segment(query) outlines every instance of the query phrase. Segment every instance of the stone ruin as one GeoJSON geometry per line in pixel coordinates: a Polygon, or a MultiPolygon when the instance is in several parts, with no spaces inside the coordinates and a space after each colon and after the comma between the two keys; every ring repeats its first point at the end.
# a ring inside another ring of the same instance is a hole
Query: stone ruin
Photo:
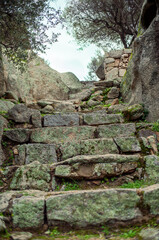
{"type": "Polygon", "coordinates": [[[125,49],[121,50],[117,50],[108,52],[105,53],[105,58],[102,64],[97,68],[96,73],[100,80],[110,80],[108,81],[116,80],[120,82],[122,78],[125,74],[126,70],[128,66],[129,59],[132,51],[131,49],[125,49]]]}

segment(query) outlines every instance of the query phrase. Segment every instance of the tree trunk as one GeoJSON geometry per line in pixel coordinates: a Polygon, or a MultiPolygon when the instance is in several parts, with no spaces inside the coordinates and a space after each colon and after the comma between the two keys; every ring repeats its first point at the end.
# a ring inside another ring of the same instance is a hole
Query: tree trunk
{"type": "Polygon", "coordinates": [[[120,37],[122,42],[124,46],[124,48],[128,48],[127,42],[126,42],[124,34],[120,34],[120,37]]]}
{"type": "Polygon", "coordinates": [[[0,44],[0,96],[1,98],[4,94],[5,90],[5,83],[4,70],[3,66],[2,53],[2,49],[0,44]]]}

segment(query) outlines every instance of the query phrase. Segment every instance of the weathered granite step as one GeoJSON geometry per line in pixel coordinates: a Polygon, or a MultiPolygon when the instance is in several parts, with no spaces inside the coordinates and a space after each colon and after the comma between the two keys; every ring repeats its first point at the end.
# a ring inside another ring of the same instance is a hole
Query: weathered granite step
{"type": "Polygon", "coordinates": [[[121,177],[123,176],[127,178],[126,176],[131,175],[131,182],[134,177],[137,179],[143,177],[147,180],[153,183],[157,183],[159,178],[159,167],[158,169],[159,161],[159,157],[150,155],[145,157],[143,157],[138,154],[129,155],[111,154],[107,154],[103,155],[97,155],[77,156],[66,160],[61,162],[57,162],[53,164],[43,164],[36,161],[26,165],[18,166],[11,166],[0,170],[1,180],[6,183],[8,182],[9,189],[18,190],[32,189],[50,191],[54,191],[59,182],[55,178],[79,179],[79,180],[83,179],[85,180],[100,179],[115,177],[121,177]],[[141,168],[141,163],[145,163],[145,169],[141,168]]]}
{"type": "Polygon", "coordinates": [[[56,128],[52,127],[36,129],[33,130],[30,137],[30,141],[33,143],[60,143],[77,141],[86,139],[90,139],[95,138],[95,133],[96,127],[88,126],[78,126],[76,127],[58,127],[56,128]]]}
{"type": "Polygon", "coordinates": [[[140,159],[140,155],[125,155],[111,154],[108,154],[104,155],[97,155],[89,156],[91,155],[77,156],[60,163],[59,162],[57,166],[55,163],[55,176],[58,177],[62,178],[79,179],[102,179],[106,177],[119,176],[123,175],[124,174],[128,174],[136,171],[140,159]]]}
{"type": "Polygon", "coordinates": [[[43,126],[45,127],[49,127],[54,126],[52,127],[61,126],[76,126],[85,124],[88,125],[95,125],[106,124],[119,123],[123,123],[124,121],[123,117],[119,114],[107,114],[107,112],[102,110],[103,111],[97,111],[89,113],[81,114],[80,115],[77,113],[56,113],[52,115],[45,115],[43,118],[43,126]]]}
{"type": "Polygon", "coordinates": [[[140,144],[136,137],[125,137],[120,137],[114,138],[100,138],[83,140],[73,141],[55,144],[32,143],[14,146],[14,165],[23,165],[31,163],[35,161],[38,161],[43,164],[52,164],[58,161],[62,161],[75,156],[82,155],[97,155],[95,154],[101,155],[111,153],[137,153],[141,151],[140,144]]]}
{"type": "Polygon", "coordinates": [[[106,124],[119,123],[123,123],[124,121],[124,119],[122,115],[118,114],[107,114],[106,111],[96,111],[98,112],[87,113],[83,114],[83,123],[89,125],[95,125],[106,124]]]}
{"type": "Polygon", "coordinates": [[[50,227],[63,224],[76,227],[84,227],[95,226],[118,222],[121,222],[137,220],[141,221],[145,214],[146,213],[152,217],[159,215],[159,183],[150,187],[140,189],[140,191],[135,189],[113,189],[97,190],[83,191],[65,192],[47,193],[39,191],[34,191],[30,190],[26,191],[10,191],[0,194],[0,211],[5,216],[11,216],[11,224],[14,230],[16,228],[27,230],[25,229],[41,229],[46,224],[50,227]]]}
{"type": "Polygon", "coordinates": [[[43,118],[43,125],[44,127],[48,127],[65,126],[76,126],[80,125],[80,119],[79,114],[75,113],[69,113],[71,114],[65,113],[57,113],[53,115],[45,115],[43,118]]]}
{"type": "Polygon", "coordinates": [[[80,140],[85,140],[91,138],[104,138],[124,136],[130,136],[135,135],[136,129],[135,124],[133,123],[124,123],[126,124],[121,123],[123,124],[118,124],[102,125],[97,127],[93,126],[84,126],[62,127],[51,127],[31,129],[16,129],[6,130],[3,134],[3,136],[7,137],[8,139],[18,143],[25,143],[30,141],[34,143],[51,143],[68,142],[80,140]]]}
{"type": "Polygon", "coordinates": [[[136,153],[141,151],[140,143],[139,142],[136,137],[122,137],[120,138],[114,138],[116,139],[110,138],[104,138],[94,139],[84,140],[76,142],[71,142],[65,143],[60,145],[60,149],[62,157],[61,159],[63,160],[79,155],[91,155],[113,153],[136,153]]]}

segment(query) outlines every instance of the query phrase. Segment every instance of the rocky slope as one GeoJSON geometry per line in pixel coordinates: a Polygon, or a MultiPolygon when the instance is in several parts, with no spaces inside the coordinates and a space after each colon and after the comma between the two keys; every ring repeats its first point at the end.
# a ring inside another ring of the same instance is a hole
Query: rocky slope
{"type": "Polygon", "coordinates": [[[54,70],[47,65],[44,60],[37,56],[32,60],[29,63],[28,69],[22,73],[11,63],[7,61],[7,60],[4,56],[3,61],[3,66],[4,70],[3,70],[5,85],[3,93],[7,91],[11,91],[18,96],[17,97],[21,99],[25,102],[33,102],[37,101],[41,99],[67,100],[69,98],[69,94],[78,92],[82,87],[81,83],[76,76],[72,73],[60,73],[54,70]]]}

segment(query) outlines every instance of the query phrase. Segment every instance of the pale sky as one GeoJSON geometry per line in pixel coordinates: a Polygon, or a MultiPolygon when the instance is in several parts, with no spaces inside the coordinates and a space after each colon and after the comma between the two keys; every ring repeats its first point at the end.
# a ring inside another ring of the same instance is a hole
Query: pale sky
{"type": "MultiPolygon", "coordinates": [[[[88,72],[87,66],[91,59],[91,57],[94,57],[95,53],[98,48],[94,45],[88,46],[90,47],[84,48],[82,51],[78,49],[82,46],[79,46],[71,36],[67,34],[66,30],[61,28],[57,30],[62,34],[58,37],[58,42],[54,43],[50,48],[50,49],[46,50],[46,54],[40,54],[43,58],[49,62],[50,67],[60,72],[73,72],[79,79],[80,80],[84,80],[84,77],[86,77],[88,72]]],[[[59,7],[63,8],[65,5],[67,0],[56,0],[54,4],[52,5],[55,7],[59,7]]]]}

